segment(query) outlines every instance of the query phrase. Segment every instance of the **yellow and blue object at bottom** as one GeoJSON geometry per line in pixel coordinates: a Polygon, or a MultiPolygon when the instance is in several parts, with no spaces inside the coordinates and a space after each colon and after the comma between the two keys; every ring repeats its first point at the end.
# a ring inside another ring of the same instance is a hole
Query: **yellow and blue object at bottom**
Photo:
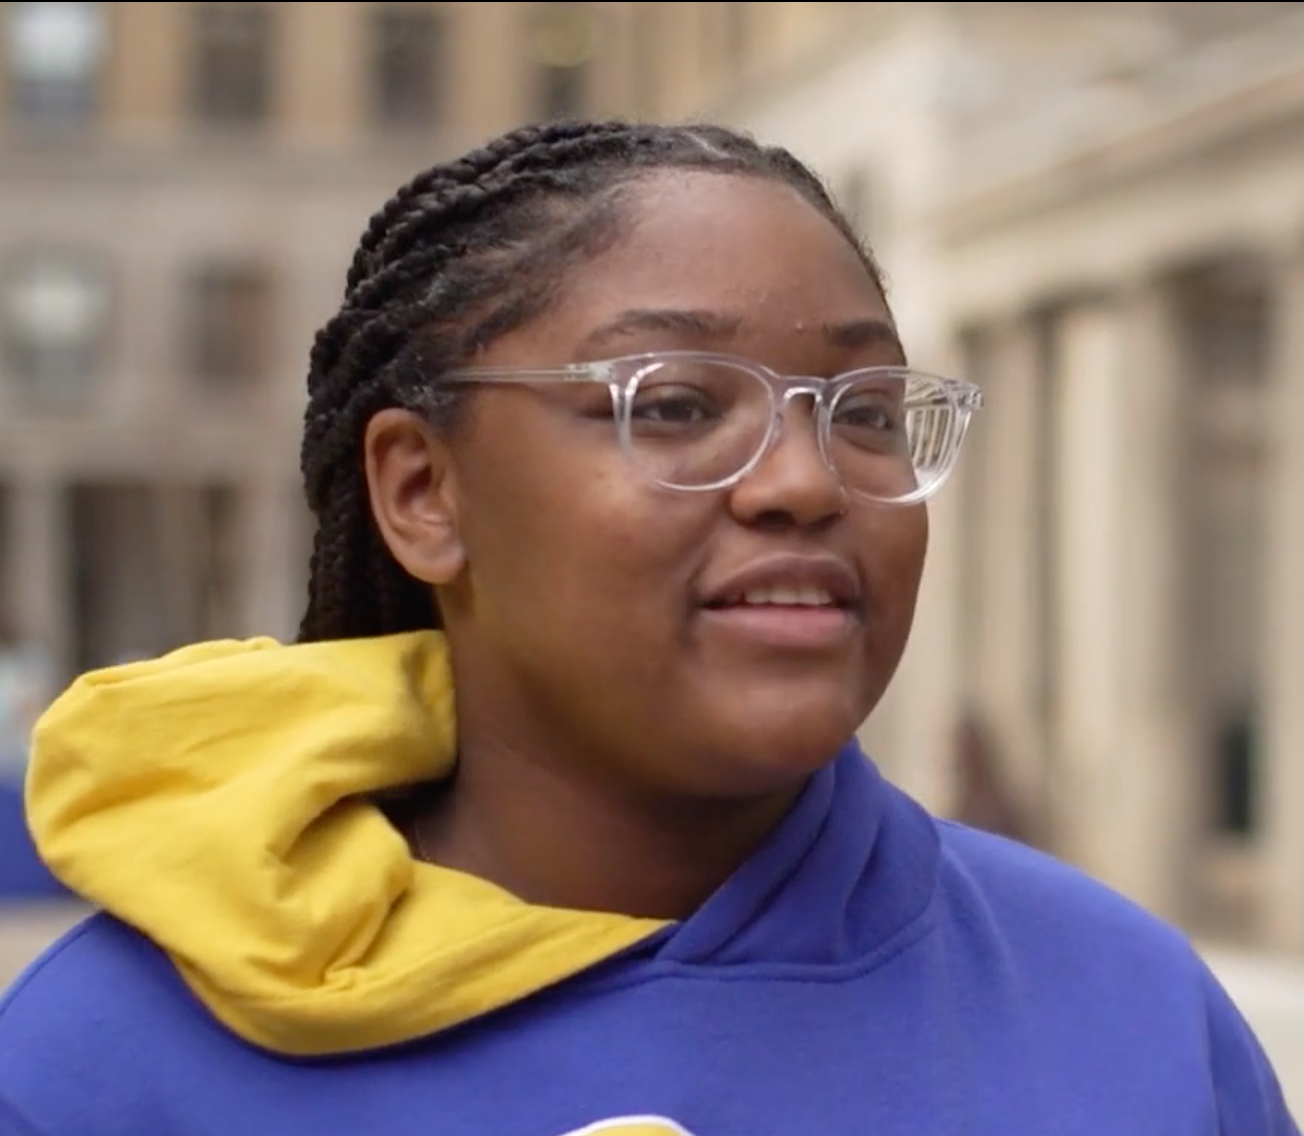
{"type": "Polygon", "coordinates": [[[564,1135],[567,1136],[695,1136],[676,1122],[661,1117],[649,1116],[630,1116],[601,1121],[564,1135]]]}
{"type": "Polygon", "coordinates": [[[386,1136],[891,1136],[962,1132],[975,1136],[1232,1133],[1242,1136],[1298,1136],[1266,1057],[1236,1009],[1183,937],[1087,878],[1025,848],[937,820],[884,780],[853,744],[814,776],[782,825],[700,910],[677,924],[531,906],[481,880],[414,862],[403,839],[366,798],[384,787],[448,775],[456,746],[452,688],[443,641],[432,633],[337,644],[211,644],[81,679],[39,722],[26,791],[35,843],[62,880],[105,910],[63,939],[0,1002],[0,1136],[133,1136],[156,1132],[348,1136],[384,1125],[386,1136]]]}

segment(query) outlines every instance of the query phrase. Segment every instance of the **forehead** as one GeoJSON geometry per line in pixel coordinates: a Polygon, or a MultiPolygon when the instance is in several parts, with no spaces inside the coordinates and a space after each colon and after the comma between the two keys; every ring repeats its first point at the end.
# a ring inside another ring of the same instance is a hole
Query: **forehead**
{"type": "Polygon", "coordinates": [[[740,341],[863,321],[891,321],[885,300],[856,251],[828,218],[790,186],[770,179],[693,171],[656,171],[628,187],[622,198],[622,235],[601,254],[570,272],[549,315],[528,332],[530,351],[563,350],[623,312],[636,309],[727,313],[737,323],[740,341]]]}

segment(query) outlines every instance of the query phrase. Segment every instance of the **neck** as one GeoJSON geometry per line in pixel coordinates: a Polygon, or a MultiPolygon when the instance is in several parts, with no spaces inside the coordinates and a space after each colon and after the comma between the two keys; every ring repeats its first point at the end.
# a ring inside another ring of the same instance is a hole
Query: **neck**
{"type": "Polygon", "coordinates": [[[798,792],[741,801],[664,799],[650,804],[645,795],[619,791],[575,775],[572,761],[564,766],[501,744],[464,745],[457,773],[447,789],[416,817],[412,826],[416,854],[435,863],[484,878],[532,904],[670,920],[686,919],[729,877],[774,828],[792,804],[798,792]]]}

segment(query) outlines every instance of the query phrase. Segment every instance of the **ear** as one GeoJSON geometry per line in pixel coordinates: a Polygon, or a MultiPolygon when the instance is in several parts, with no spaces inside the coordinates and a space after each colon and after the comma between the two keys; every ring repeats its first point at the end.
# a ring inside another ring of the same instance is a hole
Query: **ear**
{"type": "Polygon", "coordinates": [[[369,420],[364,437],[365,472],[372,514],[384,542],[397,562],[413,577],[436,587],[452,582],[465,566],[465,552],[458,530],[453,476],[448,448],[432,426],[417,414],[401,409],[384,409],[369,420]]]}

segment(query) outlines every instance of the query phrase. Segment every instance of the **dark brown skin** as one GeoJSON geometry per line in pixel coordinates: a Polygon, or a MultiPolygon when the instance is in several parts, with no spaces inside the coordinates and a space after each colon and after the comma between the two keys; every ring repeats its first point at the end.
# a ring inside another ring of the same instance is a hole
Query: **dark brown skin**
{"type": "MultiPolygon", "coordinates": [[[[483,388],[473,395],[465,427],[445,437],[407,411],[385,410],[370,422],[364,448],[373,513],[390,551],[409,573],[435,586],[455,668],[460,767],[451,787],[417,822],[422,850],[440,864],[479,875],[534,903],[672,919],[686,917],[726,879],[779,821],[811,774],[829,761],[875,706],[900,662],[910,628],[928,541],[924,507],[878,507],[849,500],[819,455],[811,416],[801,402],[789,409],[781,441],[752,475],[728,491],[683,494],[650,486],[628,467],[610,421],[582,414],[607,392],[550,386],[483,388]],[[852,568],[861,585],[853,632],[839,646],[807,652],[742,644],[704,619],[702,603],[730,577],[757,560],[784,553],[836,556],[852,568]]],[[[542,367],[663,349],[715,350],[747,357],[785,374],[822,376],[903,361],[885,299],[835,227],[788,187],[753,178],[671,171],[651,174],[628,192],[629,233],[598,259],[572,272],[554,310],[494,343],[474,363],[542,367]],[[738,325],[732,329],[631,329],[594,338],[596,332],[630,309],[699,311],[738,325]]]]}

